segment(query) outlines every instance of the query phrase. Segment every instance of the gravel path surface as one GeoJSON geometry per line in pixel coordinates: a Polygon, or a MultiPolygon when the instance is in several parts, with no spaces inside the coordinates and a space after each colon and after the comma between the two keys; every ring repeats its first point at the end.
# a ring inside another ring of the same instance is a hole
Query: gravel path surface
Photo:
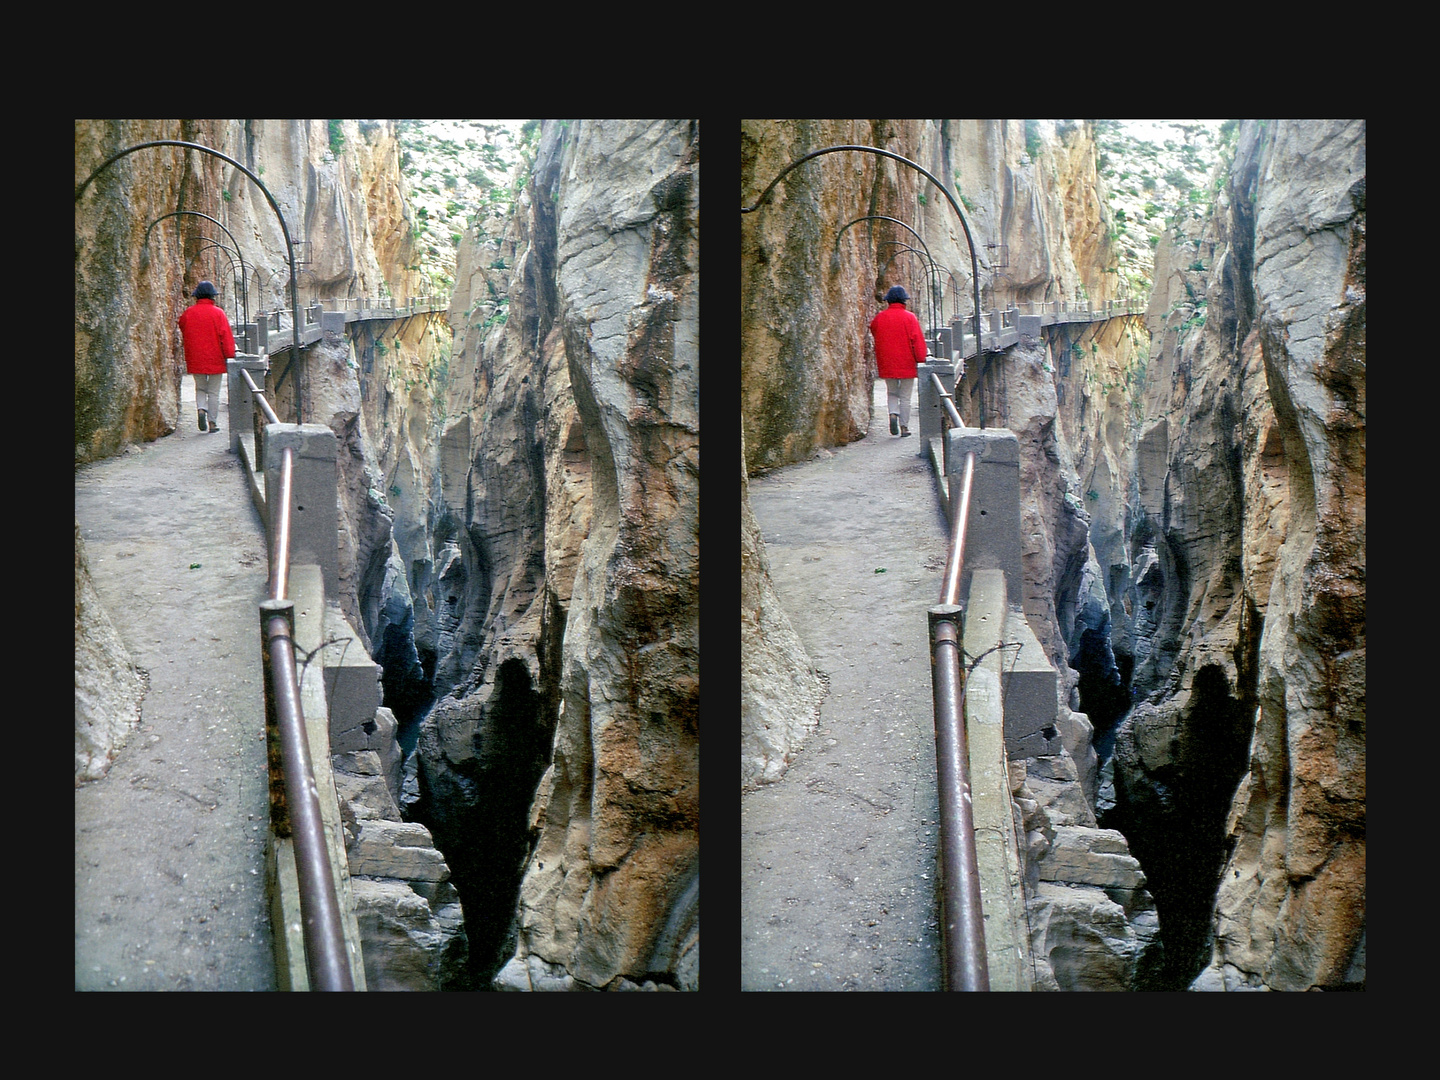
{"type": "Polygon", "coordinates": [[[872,426],[865,440],[750,481],[751,506],[763,532],[776,590],[807,651],[829,681],[818,728],[781,781],[741,796],[742,988],[748,990],[940,990],[942,983],[937,889],[938,839],[934,733],[926,610],[937,603],[949,536],[930,467],[920,456],[921,439],[890,436],[882,381],[877,383],[872,426]]]}
{"type": "Polygon", "coordinates": [[[179,432],[76,471],[76,513],[96,588],[134,663],[149,675],[141,720],[105,777],[75,790],[75,986],[77,990],[273,990],[275,981],[263,862],[268,803],[258,604],[264,598],[268,562],[264,534],[226,431],[203,435],[197,430],[192,379],[184,378],[179,432]]]}

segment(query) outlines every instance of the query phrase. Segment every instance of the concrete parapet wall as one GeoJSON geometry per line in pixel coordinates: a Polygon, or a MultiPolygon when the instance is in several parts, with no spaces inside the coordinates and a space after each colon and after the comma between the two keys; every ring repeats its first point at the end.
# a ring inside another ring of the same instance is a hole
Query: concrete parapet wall
{"type": "Polygon", "coordinates": [[[334,643],[325,646],[322,652],[330,720],[330,741],[332,754],[378,748],[372,744],[376,713],[381,704],[381,669],[368,655],[358,634],[337,608],[327,605],[324,615],[324,640],[334,643]]]}
{"type": "Polygon", "coordinates": [[[1004,669],[1005,727],[1008,753],[1015,759],[1060,754],[1063,746],[1062,736],[1056,723],[1058,707],[1058,674],[1047,658],[1022,611],[1008,611],[1005,623],[1006,640],[1018,644],[1020,648],[1006,650],[1004,669]]]}
{"type": "Polygon", "coordinates": [[[1031,987],[1028,931],[1025,922],[1024,868],[1012,808],[1010,773],[1004,735],[1005,704],[1001,692],[1001,661],[1004,650],[989,651],[1004,640],[1006,598],[1004,574],[994,571],[977,574],[969,596],[963,642],[967,667],[979,656],[989,653],[969,670],[965,690],[965,719],[970,760],[972,809],[974,819],[977,863],[980,879],[991,990],[1028,991],[1031,987]]]}
{"type": "Polygon", "coordinates": [[[239,352],[234,358],[227,361],[229,436],[231,452],[238,452],[241,433],[253,431],[254,397],[241,374],[241,370],[249,371],[257,386],[264,388],[266,374],[269,369],[269,360],[261,355],[239,352]]]}
{"type": "Polygon", "coordinates": [[[953,395],[955,380],[955,365],[950,362],[932,358],[920,367],[918,381],[919,399],[918,434],[927,442],[940,437],[943,431],[943,403],[933,388],[932,373],[938,375],[947,392],[953,395]]]}

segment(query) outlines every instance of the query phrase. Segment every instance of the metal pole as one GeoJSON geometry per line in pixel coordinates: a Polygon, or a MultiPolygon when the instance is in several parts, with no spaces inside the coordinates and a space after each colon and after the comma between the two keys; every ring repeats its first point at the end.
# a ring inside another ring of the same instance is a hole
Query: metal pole
{"type": "Polygon", "coordinates": [[[969,507],[975,464],[975,455],[971,451],[966,457],[957,518],[953,527],[952,542],[942,589],[941,600],[942,605],[954,605],[958,603],[960,580],[968,521],[969,507]]]}
{"type": "Polygon", "coordinates": [[[953,991],[989,991],[982,902],[976,858],[967,737],[962,711],[963,681],[960,659],[960,644],[963,610],[955,604],[943,604],[929,609],[939,799],[946,989],[953,991]]]}
{"type": "Polygon", "coordinates": [[[271,599],[260,604],[282,753],[286,805],[293,836],[306,956],[313,989],[325,991],[354,991],[353,983],[325,835],[301,705],[292,633],[294,601],[271,599]]]}

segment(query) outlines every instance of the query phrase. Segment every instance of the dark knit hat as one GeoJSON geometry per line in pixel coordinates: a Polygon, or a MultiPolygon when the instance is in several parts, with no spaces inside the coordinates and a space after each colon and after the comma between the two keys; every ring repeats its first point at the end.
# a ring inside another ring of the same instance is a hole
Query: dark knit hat
{"type": "Polygon", "coordinates": [[[204,280],[199,283],[194,291],[193,296],[198,299],[201,298],[215,298],[219,295],[216,287],[209,280],[204,280]]]}
{"type": "Polygon", "coordinates": [[[887,303],[903,302],[908,302],[909,296],[905,289],[901,286],[896,285],[890,288],[885,297],[887,303]]]}

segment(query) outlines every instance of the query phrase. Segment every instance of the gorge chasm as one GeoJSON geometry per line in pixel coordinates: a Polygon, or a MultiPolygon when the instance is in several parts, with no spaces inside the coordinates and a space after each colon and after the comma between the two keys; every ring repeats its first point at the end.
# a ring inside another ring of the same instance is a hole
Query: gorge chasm
{"type": "MultiPolygon", "coordinates": [[[[453,169],[408,172],[414,121],[79,121],[75,121],[77,185],[108,156],[148,140],[177,139],[216,148],[262,176],[304,247],[299,282],[303,300],[443,294],[448,312],[353,325],[305,350],[305,422],[328,425],[338,439],[340,609],[383,671],[384,704],[360,742],[334,757],[372,989],[685,990],[699,989],[698,344],[699,121],[527,121],[513,173],[499,184],[476,167],[472,200],[453,169]],[[439,874],[362,861],[382,836],[395,852],[445,863],[439,874]],[[442,213],[417,207],[413,187],[429,182],[451,203],[453,237],[430,227],[442,213]],[[454,243],[453,261],[435,270],[436,245],[454,243]]],[[[263,196],[235,170],[210,157],[163,146],[127,157],[99,178],[77,218],[76,465],[176,430],[182,367],[174,323],[198,277],[224,275],[224,293],[240,290],[228,264],[201,257],[209,235],[192,216],[172,221],[163,248],[148,242],[151,221],[182,206],[226,223],[247,267],[248,310],[290,312],[285,241],[263,196]]],[[[298,379],[279,380],[271,399],[282,418],[295,416],[298,379]]],[[[77,642],[104,636],[78,623],[77,642]]]]}
{"type": "MultiPolygon", "coordinates": [[[[1076,915],[1079,890],[1027,892],[1038,989],[1363,990],[1365,945],[1365,121],[1174,121],[1161,148],[1111,121],[748,120],[741,123],[741,204],[749,207],[789,164],[825,146],[875,146],[902,156],[953,186],[973,233],[984,312],[1060,300],[1080,307],[1138,297],[1144,314],[1049,328],[964,369],[955,398],[966,425],[1011,428],[1019,440],[1025,616],[1059,675],[1057,712],[1065,753],[1011,764],[1014,802],[1030,873],[1056,859],[1078,829],[1113,830],[1143,870],[1149,901],[1132,892],[1119,923],[1100,928],[1097,909],[1076,915]]],[[[925,280],[892,254],[915,233],[941,271],[943,314],[972,315],[971,249],[944,196],[916,172],[872,156],[829,154],[796,169],[742,228],[742,784],[779,782],[811,732],[824,685],[769,586],[764,543],[748,507],[746,479],[864,437],[870,421],[874,362],[866,358],[866,325],[889,285],[907,284],[924,323],[925,280]],[[841,230],[861,214],[899,219],[911,234],[886,223],[841,230]]]]}

